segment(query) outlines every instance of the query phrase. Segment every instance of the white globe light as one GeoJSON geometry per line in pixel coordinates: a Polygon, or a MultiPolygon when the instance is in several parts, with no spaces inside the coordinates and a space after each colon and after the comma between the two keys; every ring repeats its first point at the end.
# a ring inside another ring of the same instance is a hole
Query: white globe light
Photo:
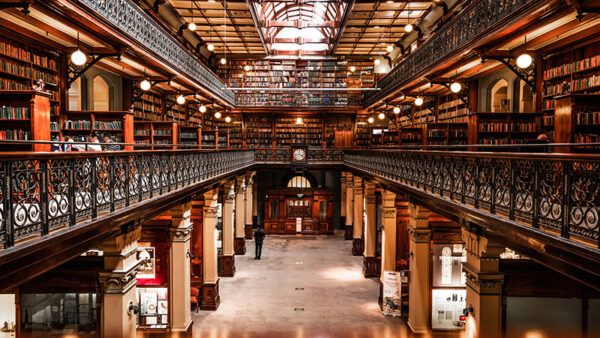
{"type": "Polygon", "coordinates": [[[227,123],[231,122],[231,117],[227,116],[225,119],[225,120],[227,123]]]}
{"type": "Polygon", "coordinates": [[[296,120],[296,124],[302,124],[302,118],[300,117],[299,116],[296,120]]]}
{"type": "Polygon", "coordinates": [[[418,96],[415,100],[415,104],[418,106],[421,106],[422,105],[424,101],[423,98],[419,97],[418,96]]]}
{"type": "Polygon", "coordinates": [[[405,31],[408,33],[412,32],[413,30],[413,25],[411,24],[407,24],[405,27],[405,31]]]}
{"type": "Polygon", "coordinates": [[[380,64],[382,62],[378,59],[376,59],[375,58],[374,63],[376,66],[380,64]]]}
{"type": "Polygon", "coordinates": [[[378,116],[379,119],[382,120],[385,118],[385,114],[383,113],[379,113],[378,116]]]}
{"type": "Polygon", "coordinates": [[[395,115],[396,114],[399,114],[400,112],[400,108],[398,107],[394,107],[393,111],[395,115]]]}
{"type": "Polygon", "coordinates": [[[453,82],[450,86],[450,90],[454,93],[457,93],[461,91],[462,87],[462,85],[461,84],[457,82],[453,82]]]}
{"type": "Polygon", "coordinates": [[[81,66],[85,64],[87,60],[87,56],[79,49],[74,52],[73,52],[71,56],[71,60],[73,63],[74,64],[78,66],[81,66]]]}
{"type": "Polygon", "coordinates": [[[181,105],[185,104],[186,100],[184,96],[183,95],[179,95],[176,100],[176,102],[180,105],[181,105]]]}
{"type": "Polygon", "coordinates": [[[248,65],[244,66],[244,70],[247,71],[251,70],[250,69],[250,67],[251,66],[248,65]]]}
{"type": "Polygon", "coordinates": [[[393,51],[394,47],[394,46],[390,44],[391,45],[388,45],[386,49],[388,53],[391,53],[393,51]]]}
{"type": "Polygon", "coordinates": [[[205,113],[207,110],[206,106],[205,105],[201,105],[199,108],[199,110],[201,113],[205,113]]]}
{"type": "Polygon", "coordinates": [[[189,23],[188,28],[191,31],[195,31],[197,27],[198,26],[194,23],[189,23]]]}
{"type": "Polygon", "coordinates": [[[214,117],[218,119],[222,117],[220,116],[222,116],[220,112],[216,112],[214,115],[214,117]]]}
{"type": "Polygon", "coordinates": [[[356,69],[356,67],[355,66],[351,66],[350,68],[350,72],[354,72],[356,69]]]}
{"type": "Polygon", "coordinates": [[[207,45],[207,49],[210,51],[213,51],[215,47],[214,46],[214,45],[210,43],[207,45]]]}
{"type": "Polygon", "coordinates": [[[530,67],[533,61],[532,57],[529,54],[525,53],[523,54],[521,54],[517,59],[516,63],[519,68],[524,69],[525,69],[530,67]]]}
{"type": "Polygon", "coordinates": [[[373,123],[374,122],[374,118],[373,117],[369,117],[368,119],[368,123],[373,123]]]}
{"type": "Polygon", "coordinates": [[[221,58],[220,61],[221,64],[225,65],[227,61],[225,58],[221,58]]]}
{"type": "Polygon", "coordinates": [[[151,83],[146,79],[145,79],[140,82],[140,88],[144,91],[146,91],[150,89],[151,87],[151,83]]]}

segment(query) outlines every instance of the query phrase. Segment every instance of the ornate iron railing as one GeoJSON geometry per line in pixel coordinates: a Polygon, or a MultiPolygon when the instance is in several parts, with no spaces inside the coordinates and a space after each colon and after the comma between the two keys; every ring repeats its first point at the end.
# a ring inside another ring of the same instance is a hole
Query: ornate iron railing
{"type": "Polygon", "coordinates": [[[453,152],[418,151],[354,151],[345,152],[344,165],[395,182],[437,195],[438,197],[453,200],[513,220],[557,233],[566,238],[577,238],[599,247],[600,179],[600,155],[572,155],[453,152]]]}
{"type": "Polygon", "coordinates": [[[100,214],[138,203],[150,198],[168,193],[192,184],[199,183],[250,166],[254,163],[254,151],[194,151],[180,150],[176,151],[99,152],[2,154],[0,156],[0,247],[9,247],[31,236],[46,235],[54,229],[73,225],[86,220],[94,219],[100,214]]]}
{"type": "Polygon", "coordinates": [[[188,76],[220,97],[231,105],[235,105],[235,94],[231,91],[225,89],[225,84],[214,74],[210,71],[195,57],[175,40],[171,35],[156,24],[152,18],[130,0],[82,0],[78,1],[66,0],[61,0],[79,7],[83,4],[88,9],[130,37],[133,41],[159,56],[165,64],[172,65],[182,73],[188,76]]]}
{"type": "MultiPolygon", "coordinates": [[[[288,163],[292,161],[292,148],[263,148],[255,150],[255,162],[277,162],[288,163]]],[[[306,161],[311,162],[343,162],[344,156],[343,150],[339,149],[313,148],[307,148],[306,161]]]]}
{"type": "Polygon", "coordinates": [[[536,0],[478,0],[465,9],[410,55],[378,82],[381,91],[365,93],[365,106],[369,106],[385,97],[409,82],[414,81],[416,76],[420,76],[432,66],[455,53],[464,52],[466,46],[481,37],[496,29],[495,25],[510,18],[510,16],[523,15],[525,8],[535,8],[531,5],[541,2],[536,0]]]}

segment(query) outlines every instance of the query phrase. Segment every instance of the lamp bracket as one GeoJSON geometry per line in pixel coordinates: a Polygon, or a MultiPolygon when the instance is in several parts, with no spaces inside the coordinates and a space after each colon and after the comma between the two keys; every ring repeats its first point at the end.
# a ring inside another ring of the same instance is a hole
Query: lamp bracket
{"type": "Polygon", "coordinates": [[[580,21],[583,19],[584,15],[584,14],[593,13],[600,13],[600,7],[581,7],[577,9],[577,13],[576,18],[580,21]]]}
{"type": "Polygon", "coordinates": [[[30,14],[29,7],[33,1],[31,0],[8,0],[10,1],[2,2],[0,4],[0,10],[2,10],[12,8],[20,8],[22,13],[26,15],[30,14]]]}
{"type": "Polygon", "coordinates": [[[71,87],[72,83],[82,76],[82,75],[99,61],[106,57],[115,57],[120,58],[122,54],[118,53],[92,53],[88,55],[93,59],[82,66],[78,66],[69,61],[67,71],[67,90],[71,87]]]}
{"type": "Polygon", "coordinates": [[[454,94],[458,97],[457,98],[465,104],[470,112],[471,112],[470,102],[469,97],[469,84],[467,83],[456,81],[457,82],[461,84],[462,86],[461,90],[457,93],[452,92],[450,87],[452,83],[448,82],[440,81],[433,81],[430,83],[435,84],[441,85],[443,86],[449,90],[454,94]]]}
{"type": "Polygon", "coordinates": [[[482,56],[482,62],[485,62],[486,59],[496,60],[502,63],[522,80],[527,84],[528,84],[532,92],[536,91],[535,90],[536,77],[535,72],[535,61],[532,62],[531,66],[525,69],[521,69],[511,64],[510,61],[515,57],[491,56],[482,56]]]}
{"type": "MultiPolygon", "coordinates": [[[[142,95],[146,92],[141,89],[139,83],[140,85],[141,81],[137,81],[133,83],[133,95],[132,102],[136,102],[140,100],[142,96],[142,95]]],[[[151,88],[156,85],[162,83],[167,83],[171,81],[170,79],[166,80],[150,80],[151,86],[151,88]]]]}

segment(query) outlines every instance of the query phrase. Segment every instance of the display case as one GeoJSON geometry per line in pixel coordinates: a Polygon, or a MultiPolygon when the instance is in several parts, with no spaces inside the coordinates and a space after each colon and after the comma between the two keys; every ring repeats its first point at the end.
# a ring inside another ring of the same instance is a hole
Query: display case
{"type": "Polygon", "coordinates": [[[463,310],[466,306],[466,284],[465,275],[462,269],[463,262],[466,262],[466,250],[462,244],[448,244],[434,243],[432,246],[432,308],[432,318],[431,316],[432,329],[437,330],[460,330],[464,328],[465,324],[465,319],[463,315],[463,310]]]}

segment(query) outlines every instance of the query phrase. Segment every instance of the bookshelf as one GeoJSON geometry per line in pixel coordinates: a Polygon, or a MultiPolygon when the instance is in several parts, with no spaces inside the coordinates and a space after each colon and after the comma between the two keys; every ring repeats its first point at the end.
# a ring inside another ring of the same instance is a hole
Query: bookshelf
{"type": "MultiPolygon", "coordinates": [[[[242,148],[243,144],[242,131],[242,118],[241,114],[228,114],[226,115],[232,119],[228,124],[223,117],[216,122],[218,129],[220,139],[224,134],[227,138],[227,143],[225,144],[225,148],[236,149],[242,148]]],[[[218,148],[224,148],[221,141],[218,148]]]]}
{"type": "Polygon", "coordinates": [[[484,144],[488,145],[515,144],[523,144],[536,139],[541,130],[542,118],[540,114],[532,113],[494,113],[480,112],[472,115],[469,123],[472,127],[476,136],[474,139],[469,139],[469,144],[484,144]]]}
{"type": "Polygon", "coordinates": [[[372,130],[371,126],[368,122],[368,117],[371,115],[356,115],[356,122],[355,131],[356,129],[355,138],[355,144],[357,148],[363,148],[371,146],[371,140],[372,142],[371,133],[372,135],[371,129],[372,130]]]}
{"type": "Polygon", "coordinates": [[[423,128],[423,136],[424,144],[429,145],[462,145],[467,144],[468,138],[468,123],[452,123],[438,122],[436,123],[427,123],[423,128]]]}
{"type": "MultiPolygon", "coordinates": [[[[567,94],[569,95],[556,96],[555,129],[555,143],[585,143],[600,142],[600,94],[567,94]]],[[[571,149],[568,147],[556,147],[555,151],[559,152],[580,151],[598,151],[599,147],[589,147],[571,149]]]]}
{"type": "Polygon", "coordinates": [[[177,144],[179,139],[178,134],[178,128],[177,123],[165,121],[134,121],[133,124],[134,129],[133,132],[133,136],[135,143],[141,146],[135,146],[135,149],[153,149],[177,149],[177,146],[166,145],[169,144],[177,144]],[[160,144],[151,147],[142,146],[143,144],[160,144]],[[163,147],[161,144],[165,144],[163,147]]]}
{"type": "Polygon", "coordinates": [[[213,129],[202,129],[201,138],[201,148],[204,149],[216,149],[217,145],[218,135],[218,131],[213,129]]]}
{"type": "Polygon", "coordinates": [[[423,126],[405,126],[400,128],[400,145],[408,145],[410,146],[415,145],[419,145],[423,144],[423,126]]]}
{"type": "MultiPolygon", "coordinates": [[[[51,94],[29,90],[23,91],[16,91],[4,90],[0,92],[0,139],[11,140],[30,140],[51,141],[50,120],[50,102],[51,94]]],[[[3,151],[50,151],[50,144],[37,144],[33,145],[19,144],[1,144],[0,149],[3,151]]]]}
{"type": "Polygon", "coordinates": [[[302,124],[296,124],[297,116],[288,116],[284,117],[277,117],[275,120],[276,147],[285,147],[299,145],[305,145],[315,147],[321,147],[323,140],[323,120],[319,117],[302,117],[302,124]]]}
{"type": "Polygon", "coordinates": [[[158,121],[162,120],[164,101],[163,96],[153,92],[145,92],[139,99],[134,101],[134,115],[136,119],[152,121],[158,121]]]}
{"type": "Polygon", "coordinates": [[[342,148],[351,146],[352,131],[352,127],[353,123],[351,117],[341,116],[326,116],[325,120],[324,147],[337,147],[342,148]]]}
{"type": "MultiPolygon", "coordinates": [[[[117,143],[134,143],[133,127],[133,116],[131,112],[127,111],[66,111],[60,115],[57,124],[59,128],[61,137],[66,140],[70,137],[75,141],[83,141],[87,142],[91,141],[91,136],[95,134],[101,138],[105,135],[111,135],[117,143]]],[[[131,150],[132,146],[125,146],[125,150],[131,150]]]]}
{"type": "MultiPolygon", "coordinates": [[[[178,140],[178,144],[187,145],[195,145],[199,149],[201,142],[201,131],[199,127],[178,125],[178,134],[177,132],[178,140]]],[[[185,147],[181,149],[194,149],[194,147],[185,147]]]]}
{"type": "Polygon", "coordinates": [[[465,105],[463,101],[457,98],[456,94],[452,94],[439,97],[437,122],[454,123],[468,123],[469,108],[465,105]]]}
{"type": "Polygon", "coordinates": [[[273,119],[271,116],[259,115],[250,115],[245,118],[245,131],[246,147],[251,149],[260,148],[269,148],[273,146],[273,119]]]}

